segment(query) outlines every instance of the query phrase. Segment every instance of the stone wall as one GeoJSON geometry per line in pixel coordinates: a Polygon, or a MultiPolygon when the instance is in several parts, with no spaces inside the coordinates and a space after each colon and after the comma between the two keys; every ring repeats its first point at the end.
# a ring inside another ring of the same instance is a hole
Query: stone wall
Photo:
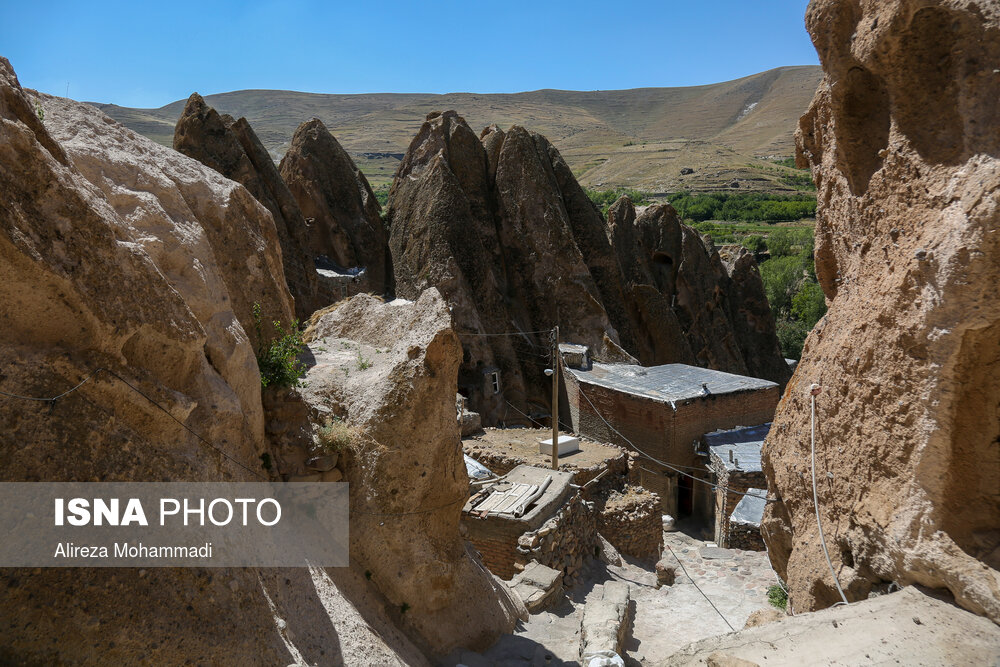
{"type": "Polygon", "coordinates": [[[718,546],[726,548],[742,548],[731,543],[735,526],[731,525],[730,518],[734,509],[749,489],[766,489],[766,477],[762,471],[729,470],[718,456],[712,454],[709,466],[715,477],[715,483],[714,538],[718,546]]]}
{"type": "Polygon", "coordinates": [[[638,558],[658,557],[663,549],[662,519],[659,496],[641,487],[627,487],[625,493],[612,493],[606,502],[598,517],[598,530],[620,553],[638,558]]]}
{"type": "Polygon", "coordinates": [[[763,551],[766,547],[760,531],[760,527],[756,525],[746,523],[730,522],[727,534],[727,544],[718,546],[724,546],[728,548],[755,551],[763,551]]]}
{"type": "Polygon", "coordinates": [[[597,523],[594,503],[585,500],[577,492],[560,510],[555,516],[547,521],[536,531],[524,533],[517,541],[517,564],[522,567],[533,560],[564,573],[564,584],[568,586],[578,583],[584,559],[594,557],[597,543],[597,523]]]}

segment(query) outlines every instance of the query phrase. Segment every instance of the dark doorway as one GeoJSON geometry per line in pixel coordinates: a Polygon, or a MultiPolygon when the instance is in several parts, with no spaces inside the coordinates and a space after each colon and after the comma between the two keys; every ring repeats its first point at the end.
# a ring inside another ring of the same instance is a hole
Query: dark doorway
{"type": "Polygon", "coordinates": [[[681,474],[678,478],[678,518],[690,517],[693,513],[693,480],[681,474]]]}

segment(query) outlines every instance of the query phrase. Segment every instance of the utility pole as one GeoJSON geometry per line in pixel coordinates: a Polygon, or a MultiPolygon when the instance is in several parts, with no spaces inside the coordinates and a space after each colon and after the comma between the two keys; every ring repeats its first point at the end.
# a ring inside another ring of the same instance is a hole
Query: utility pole
{"type": "Polygon", "coordinates": [[[559,389],[561,365],[561,356],[559,350],[559,327],[555,326],[552,333],[552,377],[553,381],[552,394],[552,406],[551,410],[552,420],[552,452],[551,465],[553,470],[558,470],[559,430],[559,389]]]}

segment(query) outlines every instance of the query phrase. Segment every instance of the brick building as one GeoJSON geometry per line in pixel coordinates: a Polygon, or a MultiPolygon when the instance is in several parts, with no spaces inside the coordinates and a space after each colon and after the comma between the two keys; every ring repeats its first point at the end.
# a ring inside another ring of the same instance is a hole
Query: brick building
{"type": "Polygon", "coordinates": [[[510,579],[532,559],[572,577],[577,574],[584,556],[592,554],[596,538],[596,516],[592,504],[582,499],[579,488],[572,484],[573,473],[520,465],[489,487],[483,487],[486,498],[473,496],[463,509],[461,524],[465,537],[481,555],[483,562],[490,571],[504,579],[510,579]],[[523,495],[520,501],[504,494],[530,493],[532,488],[544,489],[543,493],[525,506],[522,500],[532,495],[523,495]],[[546,486],[545,479],[550,477],[551,481],[546,486]]]}
{"type": "MultiPolygon", "coordinates": [[[[584,367],[567,369],[563,397],[568,422],[574,431],[592,439],[632,449],[629,440],[650,456],[684,470],[709,483],[710,475],[699,452],[701,438],[708,432],[771,421],[780,397],[779,385],[770,381],[680,364],[645,367],[633,365],[592,363],[584,367]]],[[[700,516],[707,520],[715,513],[711,493],[695,489],[696,482],[642,456],[637,461],[636,482],[660,496],[663,512],[675,517],[700,516]]]]}
{"type": "MultiPolygon", "coordinates": [[[[761,463],[761,448],[770,428],[770,423],[755,426],[719,431],[707,434],[703,438],[704,447],[703,451],[708,457],[707,468],[716,487],[713,500],[713,520],[715,541],[721,547],[749,548],[734,544],[733,536],[736,529],[732,524],[732,517],[736,508],[747,496],[742,495],[755,489],[766,495],[767,484],[761,463]]],[[[748,522],[758,504],[755,499],[748,499],[744,506],[743,518],[738,523],[738,531],[743,537],[738,541],[756,544],[759,540],[759,516],[756,520],[757,541],[751,534],[755,527],[748,522]]]]}

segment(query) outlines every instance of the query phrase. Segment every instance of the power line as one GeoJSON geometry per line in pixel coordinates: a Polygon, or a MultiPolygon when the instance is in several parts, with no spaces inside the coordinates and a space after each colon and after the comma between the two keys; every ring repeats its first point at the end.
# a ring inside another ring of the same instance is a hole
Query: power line
{"type": "MultiPolygon", "coordinates": [[[[723,489],[729,493],[761,499],[761,495],[737,491],[725,486],[719,484],[715,484],[703,479],[687,473],[672,465],[662,461],[652,456],[637,446],[611,425],[604,417],[583,390],[582,385],[578,383],[578,391],[583,396],[594,411],[609,428],[626,442],[636,451],[650,460],[679,474],[712,487],[723,489]]],[[[763,498],[766,503],[774,501],[763,498]]]]}
{"type": "Polygon", "coordinates": [[[469,496],[465,495],[458,499],[432,508],[407,512],[389,513],[359,512],[354,512],[354,514],[359,515],[382,517],[406,516],[430,513],[459,503],[463,504],[469,500],[469,496]]]}
{"type": "Polygon", "coordinates": [[[166,408],[114,371],[107,368],[101,367],[92,372],[76,385],[70,389],[52,397],[46,398],[32,397],[0,391],[0,395],[15,399],[49,403],[51,408],[55,406],[56,401],[78,390],[89,381],[96,377],[99,373],[103,372],[117,379],[156,407],[205,445],[211,448],[236,465],[262,480],[268,481],[268,479],[253,469],[248,467],[205,438],[178,419],[166,408]]]}
{"type": "Polygon", "coordinates": [[[530,335],[547,334],[551,333],[551,330],[542,330],[538,331],[510,332],[493,333],[489,332],[485,333],[465,332],[457,332],[459,336],[497,337],[500,336],[517,336],[521,337],[530,335]]]}
{"type": "Polygon", "coordinates": [[[670,552],[681,567],[681,569],[695,587],[723,620],[732,631],[735,631],[735,629],[728,620],[708,597],[695,581],[688,573],[682,562],[669,545],[665,545],[670,552]]]}

